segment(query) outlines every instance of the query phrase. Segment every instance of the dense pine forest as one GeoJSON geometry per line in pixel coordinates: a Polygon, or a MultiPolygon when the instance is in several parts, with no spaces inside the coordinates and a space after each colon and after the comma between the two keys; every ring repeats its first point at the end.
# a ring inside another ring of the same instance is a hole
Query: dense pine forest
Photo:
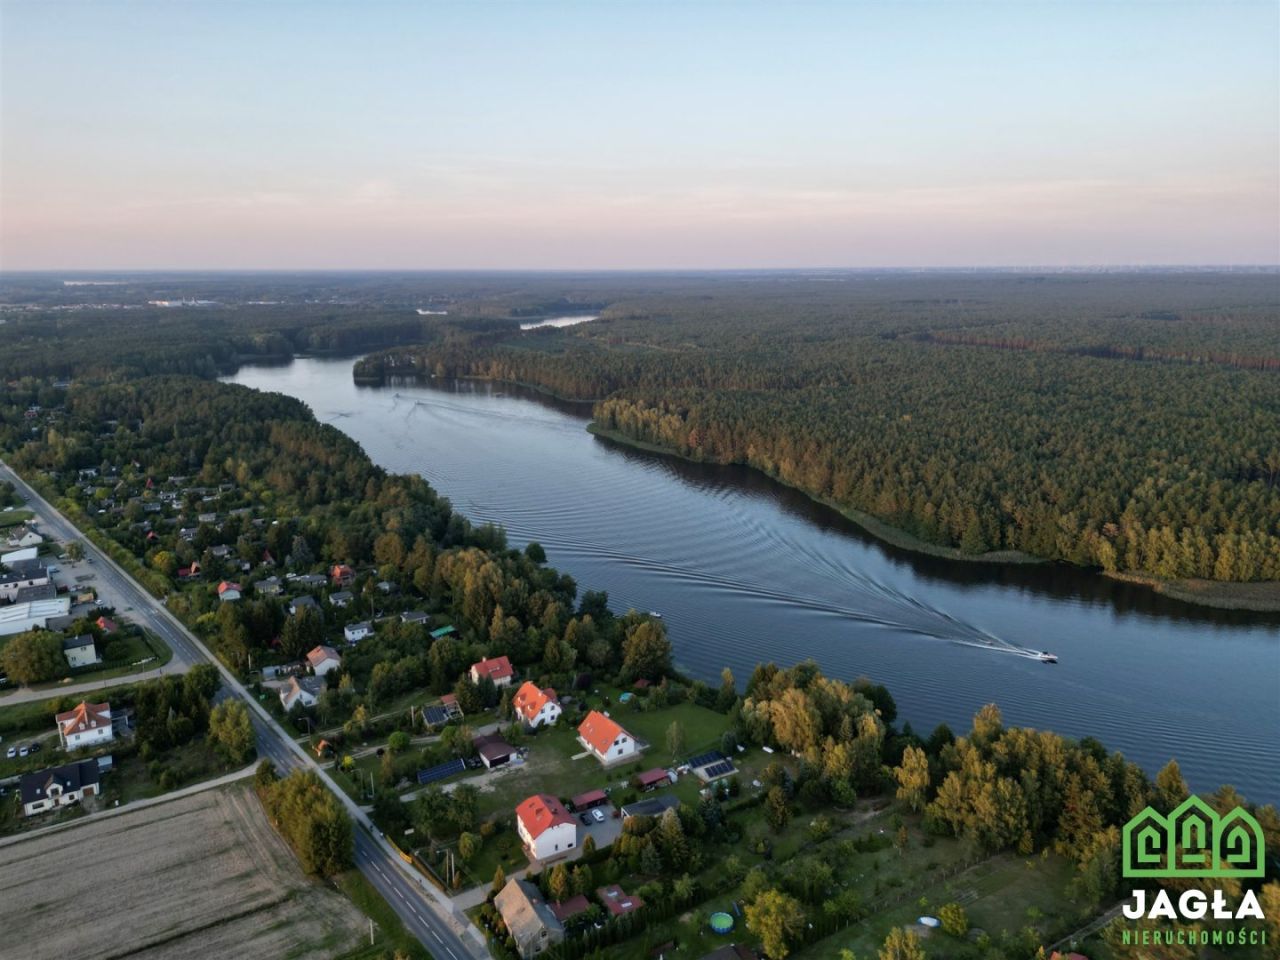
{"type": "MultiPolygon", "coordinates": [[[[53,408],[85,386],[157,374],[184,374],[209,379],[247,362],[308,353],[373,354],[356,364],[355,376],[372,383],[403,375],[473,376],[532,384],[561,396],[595,401],[598,431],[700,460],[747,464],[852,514],[878,519],[922,542],[972,556],[1045,558],[1175,580],[1280,581],[1280,291],[1275,273],[1012,274],[831,272],[711,274],[134,275],[100,285],[67,286],[52,276],[7,276],[0,285],[0,368],[10,406],[0,425],[7,445],[24,438],[28,406],[53,408]],[[600,314],[594,322],[561,329],[520,330],[529,317],[600,314]]],[[[64,447],[49,453],[64,466],[84,466],[89,449],[64,447]]]]}
{"type": "Polygon", "coordinates": [[[376,380],[410,373],[491,378],[532,384],[565,397],[593,400],[600,430],[701,460],[747,464],[842,508],[863,512],[926,541],[976,555],[1005,551],[1161,577],[1246,581],[1280,580],[1280,295],[1273,275],[995,276],[882,276],[740,279],[674,295],[653,294],[613,301],[598,321],[570,328],[527,331],[442,319],[421,348],[383,351],[357,365],[357,377],[376,380]]]}

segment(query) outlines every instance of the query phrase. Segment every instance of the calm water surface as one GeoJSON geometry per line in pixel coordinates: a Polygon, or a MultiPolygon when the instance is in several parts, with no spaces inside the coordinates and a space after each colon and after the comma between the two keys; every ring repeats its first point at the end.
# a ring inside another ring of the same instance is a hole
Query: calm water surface
{"type": "Polygon", "coordinates": [[[962,733],[981,704],[997,701],[1008,723],[1048,728],[1074,737],[1093,735],[1153,772],[1175,755],[1197,790],[1231,782],[1253,799],[1280,801],[1280,618],[1204,610],[1070,568],[963,564],[908,554],[872,539],[842,517],[747,469],[697,465],[620,446],[586,433],[589,407],[554,402],[517,388],[473,382],[444,382],[367,389],[351,382],[351,361],[300,359],[285,367],[243,368],[231,381],[294,396],[361,443],[375,461],[394,472],[419,472],[473,521],[503,524],[515,546],[537,539],[553,565],[574,575],[581,589],[607,589],[615,607],[662,612],[682,668],[713,683],[726,664],[743,683],[757,661],[816,659],[829,674],[849,679],[865,674],[888,686],[899,704],[899,718],[923,733],[942,721],[962,733]],[[1020,649],[1049,649],[1062,657],[1058,666],[1045,665],[1019,654],[1020,649]]]}

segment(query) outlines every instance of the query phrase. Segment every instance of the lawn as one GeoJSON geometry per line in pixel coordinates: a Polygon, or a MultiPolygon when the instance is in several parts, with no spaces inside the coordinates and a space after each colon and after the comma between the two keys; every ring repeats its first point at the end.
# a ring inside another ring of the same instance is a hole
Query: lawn
{"type": "Polygon", "coordinates": [[[32,511],[24,509],[15,509],[10,511],[0,511],[0,529],[11,527],[25,522],[31,519],[34,515],[32,511]]]}

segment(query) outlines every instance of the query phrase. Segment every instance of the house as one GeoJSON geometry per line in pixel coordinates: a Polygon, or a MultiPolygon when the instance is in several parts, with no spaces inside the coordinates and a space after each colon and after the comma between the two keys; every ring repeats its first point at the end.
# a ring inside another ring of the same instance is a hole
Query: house
{"type": "Polygon", "coordinates": [[[511,879],[495,897],[493,903],[503,920],[521,958],[532,958],[564,940],[564,927],[547,904],[536,886],[524,880],[511,879]]]}
{"type": "Polygon", "coordinates": [[[297,615],[302,609],[309,609],[318,611],[319,607],[314,598],[310,596],[301,596],[290,601],[288,609],[291,615],[297,615]]]}
{"type": "Polygon", "coordinates": [[[116,623],[112,620],[104,616],[100,616],[95,622],[96,626],[106,634],[112,634],[116,632],[118,628],[116,623]]]}
{"type": "Polygon", "coordinates": [[[517,714],[529,728],[555,724],[561,716],[561,707],[554,690],[550,688],[540,689],[533,683],[526,681],[521,686],[513,698],[512,704],[517,714]]]}
{"type": "Polygon", "coordinates": [[[223,581],[217,586],[217,591],[220,601],[225,602],[238,601],[241,597],[241,585],[235,582],[223,581]]]}
{"type": "Polygon", "coordinates": [[[42,585],[23,587],[18,589],[13,601],[18,604],[57,598],[57,587],[52,583],[40,584],[42,585]]]}
{"type": "Polygon", "coordinates": [[[429,622],[429,615],[422,611],[405,611],[400,614],[402,623],[409,624],[417,624],[424,625],[429,622]]]}
{"type": "Polygon", "coordinates": [[[329,599],[329,603],[333,606],[339,608],[344,608],[350,605],[354,598],[352,591],[342,590],[330,594],[329,599]]]}
{"type": "Polygon", "coordinates": [[[29,526],[23,525],[10,533],[6,539],[7,546],[16,549],[36,547],[43,542],[43,537],[29,526]]]}
{"type": "Polygon", "coordinates": [[[48,570],[39,560],[22,560],[7,564],[7,572],[0,574],[0,598],[11,602],[15,601],[19,590],[25,587],[41,586],[50,583],[48,570]]]}
{"type": "Polygon", "coordinates": [[[578,741],[593,754],[599,762],[606,766],[617,764],[635,755],[637,751],[636,739],[614,721],[598,711],[592,710],[578,727],[578,741]]]}
{"type": "Polygon", "coordinates": [[[315,676],[324,677],[329,673],[340,668],[341,664],[340,657],[336,650],[326,645],[318,645],[307,654],[307,659],[315,676]]]}
{"type": "Polygon", "coordinates": [[[283,589],[283,584],[279,577],[275,576],[271,576],[262,580],[255,584],[255,591],[263,596],[269,596],[273,597],[282,595],[283,589]]]}
{"type": "Polygon", "coordinates": [[[210,547],[209,550],[210,554],[215,558],[222,559],[230,555],[230,547],[223,544],[210,547]]]}
{"type": "Polygon", "coordinates": [[[89,759],[24,775],[21,779],[20,790],[24,815],[31,816],[51,809],[76,803],[99,793],[99,778],[100,768],[97,760],[89,759]]]}
{"type": "Polygon", "coordinates": [[[499,735],[484,735],[473,738],[473,744],[486,768],[491,769],[508,763],[516,750],[499,735]]]}
{"type": "Polygon", "coordinates": [[[57,714],[55,718],[61,743],[69,751],[112,741],[113,733],[111,709],[108,703],[91,704],[86,702],[82,702],[70,711],[57,714]]]}
{"type": "Polygon", "coordinates": [[[670,793],[661,796],[643,800],[621,807],[621,813],[623,820],[638,816],[660,817],[668,809],[674,809],[679,807],[680,802],[678,798],[670,793]]]}
{"type": "Polygon", "coordinates": [[[201,572],[201,564],[197,561],[193,561],[189,567],[180,567],[177,572],[178,579],[183,581],[192,579],[198,576],[201,572]]]}
{"type": "Polygon", "coordinates": [[[572,798],[569,805],[574,812],[581,812],[608,803],[608,796],[601,788],[582,793],[572,798]]]}
{"type": "Polygon", "coordinates": [[[73,668],[92,665],[100,662],[95,643],[95,639],[90,633],[70,638],[65,638],[62,642],[63,654],[69,666],[73,668]]]}
{"type": "Polygon", "coordinates": [[[344,587],[350,586],[354,582],[356,574],[354,569],[350,566],[346,564],[337,564],[332,567],[331,574],[331,580],[334,586],[344,587]]]}
{"type": "Polygon", "coordinates": [[[545,860],[565,855],[577,845],[577,821],[554,796],[539,794],[528,797],[516,807],[517,831],[524,844],[526,853],[531,860],[545,860]]]}
{"type": "Polygon", "coordinates": [[[596,889],[597,897],[612,917],[620,917],[637,911],[644,906],[644,901],[637,896],[629,895],[616,883],[596,889]]]}
{"type": "Polygon", "coordinates": [[[634,778],[636,786],[641,790],[648,791],[671,784],[669,772],[661,767],[642,772],[634,778]]]}
{"type": "Polygon", "coordinates": [[[399,591],[398,585],[390,581],[383,580],[377,582],[376,587],[383,595],[391,595],[399,591]]]}
{"type": "Polygon", "coordinates": [[[470,676],[473,683],[479,684],[483,679],[488,678],[497,686],[506,686],[510,684],[514,675],[514,671],[507,656],[484,659],[472,665],[470,669],[470,676]]]}
{"type": "Polygon", "coordinates": [[[578,894],[562,902],[556,902],[549,905],[553,914],[562,924],[576,916],[586,913],[590,908],[590,903],[585,896],[578,894]]]}
{"type": "Polygon", "coordinates": [[[296,704],[300,704],[304,707],[315,706],[323,689],[323,680],[316,677],[290,677],[288,682],[280,689],[280,701],[286,711],[291,711],[296,704]]]}
{"type": "Polygon", "coordinates": [[[0,554],[0,565],[8,566],[21,561],[30,560],[34,560],[38,558],[39,552],[36,547],[28,547],[21,549],[13,550],[0,554]]]}
{"type": "Polygon", "coordinates": [[[347,625],[344,629],[344,636],[348,644],[354,644],[370,635],[374,632],[372,623],[368,621],[363,621],[356,623],[347,625]]]}

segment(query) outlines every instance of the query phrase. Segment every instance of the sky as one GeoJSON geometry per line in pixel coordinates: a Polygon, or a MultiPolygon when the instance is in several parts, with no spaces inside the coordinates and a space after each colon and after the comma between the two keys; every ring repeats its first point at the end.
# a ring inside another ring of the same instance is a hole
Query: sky
{"type": "Polygon", "coordinates": [[[645,269],[1172,264],[1274,264],[1280,261],[1280,5],[1274,2],[914,2],[880,3],[620,2],[436,3],[165,0],[161,3],[0,0],[0,269],[645,269]]]}

